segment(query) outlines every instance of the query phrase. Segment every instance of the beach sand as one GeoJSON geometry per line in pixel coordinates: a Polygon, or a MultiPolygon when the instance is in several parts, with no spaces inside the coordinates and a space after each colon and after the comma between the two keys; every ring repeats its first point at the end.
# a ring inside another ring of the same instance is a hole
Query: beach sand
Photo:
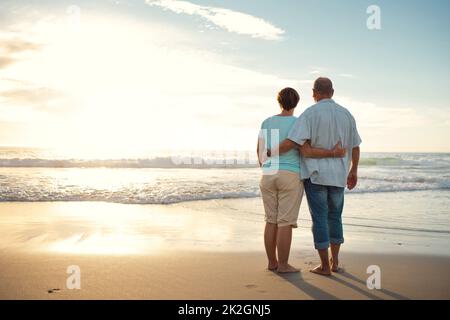
{"type": "Polygon", "coordinates": [[[265,270],[265,258],[263,253],[233,253],[173,252],[169,254],[161,254],[150,256],[112,256],[82,255],[30,254],[3,254],[0,263],[0,299],[7,299],[259,299],[435,299],[450,299],[450,258],[427,256],[407,256],[344,254],[342,258],[344,272],[328,278],[309,273],[308,268],[317,263],[317,259],[303,259],[296,254],[291,262],[302,269],[300,274],[282,275],[265,270]],[[366,285],[366,267],[374,263],[381,268],[381,290],[369,290],[366,285]],[[78,265],[80,269],[81,289],[66,289],[67,270],[68,265],[78,265]]]}
{"type": "MultiPolygon", "coordinates": [[[[310,243],[293,244],[291,263],[301,269],[300,274],[280,275],[265,269],[266,262],[259,231],[263,224],[250,220],[235,221],[227,205],[236,204],[234,200],[221,202],[203,202],[169,206],[129,205],[84,202],[18,203],[0,203],[0,299],[372,299],[450,299],[450,256],[402,252],[382,254],[377,250],[365,252],[351,250],[351,244],[343,247],[341,262],[344,272],[326,278],[310,273],[309,269],[318,263],[318,259],[310,243]],[[369,290],[366,284],[367,266],[378,265],[381,271],[381,290],[369,290]],[[80,266],[81,290],[66,288],[67,268],[72,265],[80,266]],[[222,206],[225,214],[209,210],[216,205],[222,206]]],[[[250,207],[253,200],[242,200],[239,204],[247,203],[250,207]]],[[[307,234],[308,230],[295,230],[307,234]]],[[[379,245],[374,241],[372,247],[379,245]]]]}

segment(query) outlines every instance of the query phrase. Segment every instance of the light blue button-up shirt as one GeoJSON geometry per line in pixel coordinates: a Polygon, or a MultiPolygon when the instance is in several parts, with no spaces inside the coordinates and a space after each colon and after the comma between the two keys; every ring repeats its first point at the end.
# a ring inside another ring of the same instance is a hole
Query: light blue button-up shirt
{"type": "Polygon", "coordinates": [[[302,146],[308,139],[312,147],[328,149],[332,149],[337,142],[341,141],[342,145],[348,150],[344,158],[323,158],[317,159],[301,157],[300,166],[301,179],[306,179],[310,178],[312,183],[329,186],[345,187],[347,182],[347,178],[351,162],[352,153],[352,149],[360,145],[361,139],[357,131],[355,119],[348,110],[334,102],[332,99],[324,99],[304,111],[295,124],[288,135],[288,139],[302,146]]]}

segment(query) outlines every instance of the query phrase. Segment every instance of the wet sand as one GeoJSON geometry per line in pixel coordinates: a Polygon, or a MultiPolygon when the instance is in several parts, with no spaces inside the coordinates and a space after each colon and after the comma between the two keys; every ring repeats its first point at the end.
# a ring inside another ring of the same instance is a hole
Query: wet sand
{"type": "MultiPolygon", "coordinates": [[[[399,251],[380,254],[379,249],[363,253],[359,250],[352,250],[351,240],[343,248],[341,263],[344,271],[327,278],[310,273],[309,269],[318,263],[318,258],[308,242],[299,244],[294,241],[290,263],[302,269],[299,274],[281,275],[267,270],[260,231],[262,224],[254,221],[260,217],[237,220],[233,217],[241,212],[229,206],[238,204],[244,210],[244,202],[251,206],[253,200],[237,202],[230,200],[222,202],[201,202],[170,206],[127,205],[85,202],[19,203],[0,203],[0,299],[7,299],[450,299],[450,257],[445,255],[403,253],[399,251]],[[367,289],[367,268],[372,265],[380,266],[381,273],[381,290],[367,289]],[[69,289],[66,282],[68,277],[67,268],[74,265],[80,268],[80,289],[69,289]],[[212,209],[218,206],[223,207],[221,212],[212,209]]],[[[308,230],[295,231],[307,235],[308,230]]],[[[373,248],[379,244],[373,240],[373,248]]]]}

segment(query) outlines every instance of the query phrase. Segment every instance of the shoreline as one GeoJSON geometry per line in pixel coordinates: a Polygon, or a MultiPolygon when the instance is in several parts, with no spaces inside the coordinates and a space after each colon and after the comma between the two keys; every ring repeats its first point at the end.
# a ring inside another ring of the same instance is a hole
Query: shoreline
{"type": "MultiPolygon", "coordinates": [[[[90,252],[128,253],[127,246],[135,248],[133,254],[157,250],[187,250],[231,252],[264,251],[262,244],[264,218],[261,198],[242,198],[240,199],[217,199],[194,201],[163,205],[159,204],[122,204],[107,202],[75,201],[33,202],[0,202],[0,250],[11,248],[27,251],[44,251],[83,253],[90,252]],[[119,249],[114,248],[109,243],[120,243],[119,249]]],[[[409,195],[393,195],[389,198],[380,199],[369,196],[351,196],[346,198],[347,202],[343,217],[344,221],[345,250],[360,253],[364,252],[450,256],[450,231],[440,224],[434,223],[428,225],[406,225],[411,214],[422,215],[425,220],[429,214],[416,209],[417,203],[422,203],[424,197],[428,197],[429,193],[422,193],[420,197],[413,198],[409,195]],[[381,210],[397,210],[398,217],[393,217],[391,221],[380,222],[376,217],[381,210]],[[411,212],[408,208],[412,208],[418,212],[411,212]],[[361,216],[361,212],[367,213],[365,217],[361,216]],[[374,200],[378,202],[374,208],[374,200]]],[[[311,229],[311,220],[306,200],[304,197],[299,216],[299,228],[294,230],[292,248],[314,253],[311,229]]],[[[441,197],[448,198],[447,193],[441,193],[441,197]]]]}

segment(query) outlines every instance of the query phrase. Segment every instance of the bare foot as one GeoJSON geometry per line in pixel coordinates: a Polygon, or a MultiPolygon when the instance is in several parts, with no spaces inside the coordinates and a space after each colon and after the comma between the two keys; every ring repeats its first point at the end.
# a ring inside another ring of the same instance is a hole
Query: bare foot
{"type": "Polygon", "coordinates": [[[331,272],[329,266],[328,268],[324,268],[320,265],[315,268],[310,270],[310,272],[321,275],[326,276],[331,276],[331,272]]]}
{"type": "Polygon", "coordinates": [[[268,267],[267,266],[268,270],[272,271],[276,271],[278,267],[278,262],[276,261],[272,261],[274,262],[269,262],[268,267]]]}
{"type": "Polygon", "coordinates": [[[296,273],[300,271],[300,270],[288,264],[285,266],[278,266],[277,272],[280,273],[296,273]]]}
{"type": "Polygon", "coordinates": [[[338,260],[334,261],[333,258],[330,258],[330,260],[331,270],[336,273],[340,272],[341,271],[341,267],[340,269],[338,265],[338,260]]]}

